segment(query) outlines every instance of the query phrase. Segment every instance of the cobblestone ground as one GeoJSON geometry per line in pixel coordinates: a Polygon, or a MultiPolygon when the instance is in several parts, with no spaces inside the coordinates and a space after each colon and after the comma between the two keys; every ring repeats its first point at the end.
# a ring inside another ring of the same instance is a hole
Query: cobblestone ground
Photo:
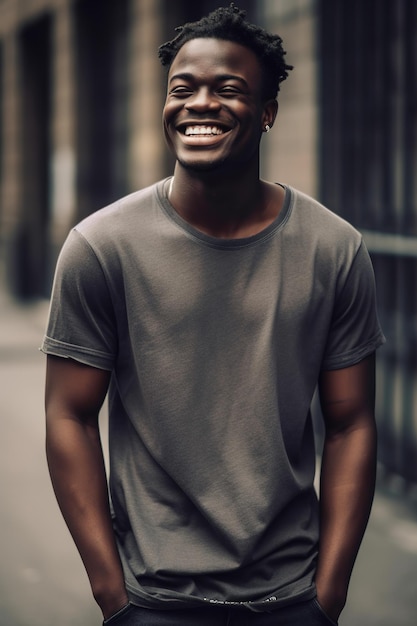
{"type": "MultiPolygon", "coordinates": [[[[47,304],[42,302],[29,307],[19,307],[4,298],[0,298],[0,491],[2,501],[0,511],[0,626],[98,626],[101,622],[100,613],[91,598],[87,578],[68,532],[62,520],[51,489],[45,460],[43,410],[44,356],[38,352],[47,312],[47,304]]],[[[340,619],[340,626],[415,626],[417,610],[417,499],[410,493],[406,499],[397,486],[379,484],[369,527],[354,571],[348,605],[340,619]]]]}

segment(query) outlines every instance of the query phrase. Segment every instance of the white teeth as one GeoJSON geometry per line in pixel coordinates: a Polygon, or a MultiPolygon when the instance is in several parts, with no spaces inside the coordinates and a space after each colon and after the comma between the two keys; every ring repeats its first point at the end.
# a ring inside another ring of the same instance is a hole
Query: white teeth
{"type": "Polygon", "coordinates": [[[222,129],[216,126],[188,126],[185,130],[185,135],[189,136],[192,135],[219,135],[223,133],[222,129]]]}

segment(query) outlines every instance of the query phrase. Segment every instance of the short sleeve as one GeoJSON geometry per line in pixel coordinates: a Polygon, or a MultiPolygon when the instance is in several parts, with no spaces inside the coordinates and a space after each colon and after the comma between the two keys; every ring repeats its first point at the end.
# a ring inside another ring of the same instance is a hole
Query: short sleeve
{"type": "Polygon", "coordinates": [[[97,368],[108,370],[112,370],[117,350],[117,337],[114,310],[111,296],[102,267],[89,244],[75,228],[68,236],[58,259],[53,285],[48,325],[41,349],[45,353],[74,359],[97,368]]]}
{"type": "Polygon", "coordinates": [[[372,264],[364,243],[362,241],[355,256],[350,269],[344,282],[338,288],[335,300],[334,310],[322,365],[323,370],[339,369],[353,365],[372,353],[385,341],[377,316],[375,280],[372,264]]]}

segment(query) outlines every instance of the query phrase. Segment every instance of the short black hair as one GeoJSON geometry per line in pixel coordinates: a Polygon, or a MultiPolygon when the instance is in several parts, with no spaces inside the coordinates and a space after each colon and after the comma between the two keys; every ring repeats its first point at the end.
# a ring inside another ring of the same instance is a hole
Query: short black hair
{"type": "Polygon", "coordinates": [[[241,10],[232,2],[229,7],[220,7],[198,21],[187,23],[175,29],[180,32],[174,39],[161,45],[158,50],[158,55],[162,65],[170,67],[181,47],[188,41],[198,38],[215,38],[238,43],[250,49],[255,53],[263,68],[263,97],[268,100],[276,98],[279,90],[279,85],[288,77],[288,73],[293,67],[285,63],[284,57],[286,53],[282,46],[282,39],[278,35],[270,33],[258,26],[247,21],[245,11],[241,10]]]}

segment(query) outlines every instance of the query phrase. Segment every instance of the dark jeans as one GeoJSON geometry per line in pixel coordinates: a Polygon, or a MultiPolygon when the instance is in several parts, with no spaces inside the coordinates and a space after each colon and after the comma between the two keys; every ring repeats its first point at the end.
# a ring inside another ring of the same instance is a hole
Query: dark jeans
{"type": "Polygon", "coordinates": [[[195,609],[175,610],[151,610],[129,605],[112,617],[104,621],[103,625],[126,626],[338,626],[323,611],[316,599],[262,613],[254,612],[244,608],[238,607],[212,606],[195,609]]]}

